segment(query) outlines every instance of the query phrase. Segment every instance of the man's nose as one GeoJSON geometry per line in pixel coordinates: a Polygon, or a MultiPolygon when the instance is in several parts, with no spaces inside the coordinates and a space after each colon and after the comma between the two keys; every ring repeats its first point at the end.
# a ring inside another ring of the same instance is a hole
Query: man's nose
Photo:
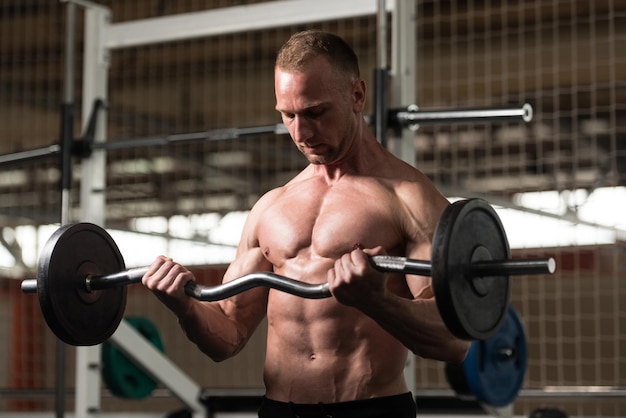
{"type": "Polygon", "coordinates": [[[311,137],[312,137],[313,131],[311,124],[304,118],[297,116],[294,120],[293,126],[294,128],[292,133],[294,138],[297,142],[301,142],[305,141],[311,137]]]}

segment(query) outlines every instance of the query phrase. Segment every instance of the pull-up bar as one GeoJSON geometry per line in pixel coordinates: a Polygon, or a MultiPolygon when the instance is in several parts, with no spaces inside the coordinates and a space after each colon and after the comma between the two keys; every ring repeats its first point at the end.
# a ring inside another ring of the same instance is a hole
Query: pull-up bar
{"type": "MultiPolygon", "coordinates": [[[[90,122],[83,137],[72,142],[72,153],[77,156],[88,157],[93,150],[101,149],[106,150],[149,147],[154,146],[165,146],[176,143],[189,142],[216,141],[232,140],[248,136],[267,134],[273,134],[280,135],[289,133],[282,123],[277,124],[237,128],[230,128],[216,129],[199,132],[162,135],[123,139],[104,142],[93,142],[93,136],[97,112],[105,106],[98,100],[90,117],[90,122]]],[[[390,109],[387,114],[388,128],[404,128],[415,129],[421,124],[442,124],[478,122],[494,122],[512,120],[520,120],[524,122],[531,122],[533,114],[531,104],[525,104],[520,108],[483,108],[451,110],[435,110],[427,111],[419,110],[413,105],[404,108],[390,109]]],[[[43,147],[4,155],[0,155],[0,165],[17,163],[44,158],[56,155],[62,152],[62,146],[58,143],[43,147]]],[[[367,117],[369,124],[375,119],[367,117]]]]}

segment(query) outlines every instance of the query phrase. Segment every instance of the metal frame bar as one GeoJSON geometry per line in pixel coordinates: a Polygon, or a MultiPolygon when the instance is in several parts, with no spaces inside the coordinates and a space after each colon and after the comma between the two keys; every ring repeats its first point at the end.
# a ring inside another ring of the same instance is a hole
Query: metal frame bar
{"type": "MultiPolygon", "coordinates": [[[[585,398],[626,398],[626,387],[616,386],[588,386],[581,385],[577,386],[549,386],[542,388],[522,388],[518,395],[517,399],[535,399],[539,398],[546,399],[585,398]]],[[[256,388],[238,389],[228,388],[226,389],[202,389],[198,399],[206,400],[213,397],[222,398],[261,398],[265,392],[263,388],[256,388]]],[[[17,399],[52,398],[55,394],[53,389],[22,389],[0,388],[0,399],[17,399]]],[[[417,400],[425,398],[457,398],[455,392],[450,389],[431,389],[421,388],[414,393],[417,400]]],[[[156,389],[153,396],[160,397],[166,397],[170,395],[166,389],[156,389]]],[[[66,396],[75,396],[75,391],[69,388],[65,390],[66,396]]],[[[104,391],[103,396],[112,396],[104,391]]]]}
{"type": "MultiPolygon", "coordinates": [[[[74,145],[81,145],[77,149],[77,153],[85,153],[84,157],[89,156],[93,150],[106,150],[136,148],[168,145],[178,143],[202,141],[215,141],[232,140],[252,135],[271,134],[281,135],[289,133],[283,123],[272,125],[267,125],[237,128],[225,128],[196,132],[119,139],[112,142],[92,142],[88,139],[76,140],[74,145]]],[[[0,164],[13,164],[55,156],[61,153],[65,145],[55,144],[48,146],[4,155],[0,155],[0,164]]]]}
{"type": "MultiPolygon", "coordinates": [[[[406,108],[396,108],[388,110],[387,119],[391,128],[395,125],[405,128],[417,129],[421,124],[483,122],[492,121],[521,120],[529,123],[532,119],[532,108],[529,104],[525,104],[521,107],[515,108],[486,108],[451,110],[429,110],[419,111],[414,104],[406,108]]],[[[120,139],[113,142],[97,142],[84,144],[83,150],[89,153],[93,150],[103,150],[161,146],[181,142],[230,140],[250,135],[269,134],[275,134],[280,135],[289,133],[283,123],[272,125],[267,125],[237,128],[227,128],[215,129],[207,131],[120,139]]],[[[4,155],[0,155],[0,165],[16,163],[52,156],[61,153],[63,147],[57,143],[49,146],[4,155]]],[[[401,131],[400,137],[394,139],[409,145],[396,150],[397,156],[414,165],[415,159],[411,132],[401,131]]],[[[415,97],[413,90],[395,86],[400,82],[394,82],[395,97],[415,97]]],[[[382,105],[376,113],[374,122],[378,131],[379,127],[380,110],[386,106],[382,105]]],[[[368,123],[372,123],[372,117],[366,117],[368,123]]],[[[378,132],[376,136],[387,134],[385,132],[378,132]]],[[[406,77],[405,83],[409,83],[410,77],[406,77]]],[[[402,48],[408,50],[407,46],[402,48]]]]}
{"type": "MultiPolygon", "coordinates": [[[[109,25],[103,37],[104,47],[108,49],[126,48],[150,44],[213,36],[272,28],[372,15],[377,12],[377,0],[319,0],[315,1],[305,0],[280,0],[270,2],[214,9],[203,11],[109,25]]],[[[394,1],[388,1],[388,10],[392,9],[394,1]]]]}
{"type": "Polygon", "coordinates": [[[33,160],[43,158],[45,158],[59,154],[61,152],[61,148],[60,144],[54,144],[49,146],[23,151],[2,155],[0,155],[0,165],[7,164],[18,163],[24,161],[33,160]]]}
{"type": "MultiPolygon", "coordinates": [[[[111,19],[110,9],[97,5],[81,3],[85,7],[84,38],[83,84],[82,97],[82,132],[89,124],[90,105],[100,99],[106,102],[108,74],[108,53],[102,43],[102,36],[111,19]]],[[[101,369],[101,345],[76,347],[76,385],[75,414],[77,418],[94,418],[100,415],[101,369]]],[[[103,151],[84,159],[81,166],[83,180],[80,187],[80,196],[81,220],[103,225],[105,221],[104,209],[105,201],[106,155],[103,151]]],[[[98,113],[93,143],[104,142],[106,138],[106,108],[98,113]]]]}
{"type": "MultiPolygon", "coordinates": [[[[392,15],[391,84],[390,88],[392,100],[391,107],[405,107],[407,103],[416,103],[417,58],[416,54],[417,48],[416,26],[417,18],[417,4],[416,0],[398,2],[397,9],[392,15]]],[[[414,139],[414,132],[402,129],[396,137],[390,138],[389,142],[393,152],[404,161],[415,167],[416,161],[414,139]]],[[[388,125],[392,125],[392,117],[388,114],[387,119],[388,125]]]]}
{"type": "Polygon", "coordinates": [[[109,341],[135,362],[140,368],[154,379],[164,383],[173,394],[187,406],[191,408],[194,417],[200,418],[205,415],[205,407],[200,401],[203,388],[199,386],[152,344],[125,321],[122,321],[109,341]]]}
{"type": "MultiPolygon", "coordinates": [[[[547,386],[543,388],[524,388],[519,391],[517,399],[526,399],[543,398],[547,399],[560,398],[622,398],[626,397],[626,387],[610,386],[591,386],[582,385],[578,386],[547,386]]],[[[456,393],[450,389],[419,389],[417,398],[423,397],[438,398],[443,398],[456,397],[456,393]]]]}
{"type": "Polygon", "coordinates": [[[473,122],[503,120],[520,120],[526,122],[531,122],[533,115],[532,106],[526,102],[522,107],[512,108],[485,108],[445,110],[418,111],[417,106],[413,105],[403,109],[392,109],[389,111],[390,115],[390,124],[395,123],[403,127],[410,127],[413,125],[443,123],[441,122],[452,123],[473,122]]]}

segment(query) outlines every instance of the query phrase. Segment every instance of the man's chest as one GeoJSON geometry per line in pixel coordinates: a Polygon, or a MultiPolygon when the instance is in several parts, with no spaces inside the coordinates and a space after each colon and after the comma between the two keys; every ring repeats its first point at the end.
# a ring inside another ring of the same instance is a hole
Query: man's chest
{"type": "Polygon", "coordinates": [[[380,245],[389,250],[397,247],[402,239],[401,208],[393,194],[382,187],[358,184],[350,186],[290,190],[266,210],[260,223],[258,232],[259,242],[269,260],[276,266],[288,260],[300,258],[308,261],[317,258],[335,259],[359,245],[366,249],[380,245]]]}

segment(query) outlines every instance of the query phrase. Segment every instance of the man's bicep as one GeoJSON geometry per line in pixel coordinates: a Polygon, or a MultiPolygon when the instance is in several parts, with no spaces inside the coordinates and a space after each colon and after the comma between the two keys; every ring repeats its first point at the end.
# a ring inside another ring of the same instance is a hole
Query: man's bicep
{"type": "MultiPolygon", "coordinates": [[[[268,287],[257,287],[240,292],[239,294],[217,302],[225,316],[236,324],[242,337],[247,341],[266,315],[269,292],[268,287]]],[[[241,253],[229,267],[226,272],[223,279],[223,283],[231,282],[249,274],[262,271],[268,271],[271,267],[265,258],[258,247],[256,247],[241,253]]]]}
{"type": "MultiPolygon", "coordinates": [[[[438,223],[445,208],[449,205],[449,201],[430,184],[411,183],[400,196],[404,203],[406,217],[403,224],[405,244],[405,257],[432,263],[432,246],[438,223]]],[[[407,283],[412,293],[415,298],[433,298],[432,285],[432,280],[430,276],[407,275],[407,283]]]]}
{"type": "MultiPolygon", "coordinates": [[[[222,283],[227,283],[253,273],[272,271],[272,266],[259,246],[258,225],[262,219],[261,215],[263,211],[258,201],[245,222],[237,249],[235,259],[231,262],[222,279],[222,283]]],[[[247,340],[266,314],[269,288],[265,287],[258,287],[241,292],[236,295],[218,302],[221,309],[226,316],[237,324],[247,340]]]]}

